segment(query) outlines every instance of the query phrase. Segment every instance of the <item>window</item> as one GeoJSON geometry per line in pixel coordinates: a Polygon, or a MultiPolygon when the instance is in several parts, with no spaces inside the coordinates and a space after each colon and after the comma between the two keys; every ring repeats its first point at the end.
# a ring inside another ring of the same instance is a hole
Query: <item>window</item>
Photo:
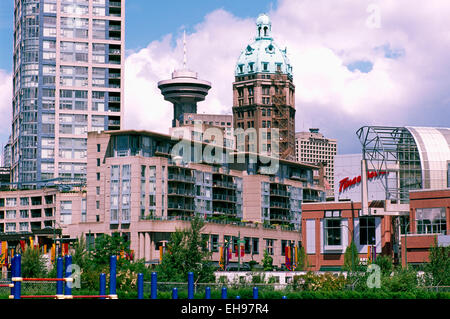
{"type": "Polygon", "coordinates": [[[97,171],[96,176],[97,181],[101,180],[100,179],[100,173],[98,172],[97,171]]]}
{"type": "Polygon", "coordinates": [[[339,246],[342,244],[341,227],[341,219],[331,218],[326,218],[324,219],[325,229],[325,244],[328,246],[339,246]]]}
{"type": "Polygon", "coordinates": [[[96,195],[100,195],[100,188],[98,185],[96,188],[96,195]]]}
{"type": "Polygon", "coordinates": [[[259,238],[252,238],[252,254],[259,254],[259,238]]]}
{"type": "Polygon", "coordinates": [[[375,232],[376,228],[375,221],[375,217],[361,217],[359,221],[360,229],[360,245],[375,245],[376,243],[376,237],[375,232]]]}
{"type": "Polygon", "coordinates": [[[219,235],[213,235],[215,234],[211,235],[211,250],[212,252],[216,252],[218,251],[219,241],[219,235]]]}
{"type": "Polygon", "coordinates": [[[97,152],[100,152],[101,150],[101,144],[97,144],[97,152]]]}
{"type": "Polygon", "coordinates": [[[440,233],[444,234],[446,230],[446,224],[445,207],[439,207],[437,208],[428,208],[416,209],[416,215],[415,213],[416,220],[417,234],[433,234],[440,233]]]}
{"type": "Polygon", "coordinates": [[[97,166],[100,166],[100,158],[97,158],[97,166]]]}
{"type": "Polygon", "coordinates": [[[244,237],[244,246],[245,254],[250,254],[251,252],[251,245],[250,238],[246,237],[244,237]]]}
{"type": "Polygon", "coordinates": [[[274,253],[273,249],[274,243],[274,239],[266,239],[266,251],[267,251],[269,255],[273,255],[274,253]]]}

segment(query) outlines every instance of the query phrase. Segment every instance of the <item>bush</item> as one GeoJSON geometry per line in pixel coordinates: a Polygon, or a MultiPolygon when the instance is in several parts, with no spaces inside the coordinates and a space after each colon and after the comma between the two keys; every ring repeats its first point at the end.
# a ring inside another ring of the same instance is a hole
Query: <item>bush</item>
{"type": "Polygon", "coordinates": [[[30,278],[41,278],[46,276],[47,271],[46,264],[46,260],[40,250],[32,247],[27,246],[22,253],[21,261],[22,269],[22,276],[30,278]]]}
{"type": "Polygon", "coordinates": [[[392,258],[389,256],[385,255],[381,255],[376,258],[375,264],[379,266],[383,275],[389,275],[392,273],[393,267],[392,258]]]}
{"type": "Polygon", "coordinates": [[[310,271],[304,275],[294,276],[294,282],[293,286],[294,290],[325,291],[333,291],[342,290],[346,284],[346,280],[344,276],[340,275],[336,276],[330,273],[327,273],[318,275],[310,271]]]}

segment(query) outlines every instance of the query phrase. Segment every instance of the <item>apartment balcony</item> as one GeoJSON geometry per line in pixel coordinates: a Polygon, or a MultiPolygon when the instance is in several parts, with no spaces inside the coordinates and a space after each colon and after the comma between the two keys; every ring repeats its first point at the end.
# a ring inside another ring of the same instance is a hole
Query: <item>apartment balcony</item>
{"type": "Polygon", "coordinates": [[[231,182],[221,181],[213,181],[213,187],[220,188],[233,189],[233,190],[237,188],[235,184],[231,182]]]}
{"type": "Polygon", "coordinates": [[[292,222],[292,218],[290,214],[271,214],[270,217],[270,221],[273,222],[292,222]]]}
{"type": "Polygon", "coordinates": [[[271,189],[270,191],[270,195],[273,196],[285,197],[289,198],[290,195],[289,192],[288,192],[284,190],[275,189],[271,189]]]}
{"type": "Polygon", "coordinates": [[[214,215],[229,215],[236,216],[237,214],[237,210],[232,208],[226,208],[216,207],[212,210],[214,215]]]}
{"type": "Polygon", "coordinates": [[[109,27],[109,31],[121,31],[121,26],[119,25],[111,25],[110,23],[109,27]]]}
{"type": "Polygon", "coordinates": [[[120,108],[114,107],[109,107],[108,110],[108,112],[112,112],[111,113],[115,112],[119,113],[121,112],[120,108]]]}
{"type": "Polygon", "coordinates": [[[187,197],[191,198],[191,197],[195,196],[193,190],[186,189],[168,188],[168,193],[166,193],[170,196],[180,196],[187,197]]]}
{"type": "Polygon", "coordinates": [[[121,2],[119,1],[110,1],[109,3],[109,7],[112,8],[112,7],[115,8],[120,8],[121,6],[121,2]]]}
{"type": "Polygon", "coordinates": [[[113,102],[119,102],[121,101],[120,96],[112,96],[110,95],[108,100],[111,104],[111,102],[115,103],[113,102]]]}
{"type": "Polygon", "coordinates": [[[121,53],[121,50],[119,49],[109,49],[109,55],[119,55],[120,57],[121,53]]]}
{"type": "Polygon", "coordinates": [[[279,209],[285,209],[289,210],[290,208],[290,207],[289,203],[281,202],[276,202],[272,201],[271,200],[270,205],[271,210],[272,208],[279,209]]]}
{"type": "Polygon", "coordinates": [[[180,182],[191,183],[195,183],[195,179],[193,176],[189,176],[177,174],[168,174],[168,180],[171,181],[180,182]]]}
{"type": "Polygon", "coordinates": [[[223,201],[227,202],[231,202],[235,203],[237,199],[237,197],[232,195],[220,194],[213,194],[213,200],[223,201]]]}
{"type": "Polygon", "coordinates": [[[109,120],[108,123],[109,126],[120,126],[120,120],[109,120]]]}
{"type": "Polygon", "coordinates": [[[178,202],[169,202],[168,207],[167,205],[168,210],[176,210],[194,212],[195,210],[195,205],[178,202]]]}

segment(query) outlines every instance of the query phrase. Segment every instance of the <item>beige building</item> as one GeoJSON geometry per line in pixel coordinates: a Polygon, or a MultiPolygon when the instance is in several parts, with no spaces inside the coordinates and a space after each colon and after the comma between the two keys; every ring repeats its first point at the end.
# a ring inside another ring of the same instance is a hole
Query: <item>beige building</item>
{"type": "Polygon", "coordinates": [[[325,171],[324,172],[326,180],[325,187],[327,190],[327,197],[331,197],[335,195],[333,194],[334,180],[334,158],[337,153],[337,140],[324,137],[317,128],[312,128],[307,132],[297,132],[295,135],[295,145],[296,161],[304,163],[311,163],[317,165],[323,162],[325,171]]]}
{"type": "MultiPolygon", "coordinates": [[[[262,259],[264,250],[273,255],[275,264],[280,265],[284,262],[284,247],[289,244],[300,244],[301,203],[324,200],[323,188],[314,180],[318,166],[287,161],[270,162],[268,158],[258,157],[254,154],[246,153],[239,154],[227,149],[217,146],[213,155],[207,151],[211,144],[187,142],[188,147],[181,151],[178,142],[172,140],[171,136],[151,132],[125,131],[89,132],[88,143],[87,185],[83,190],[76,189],[61,191],[53,189],[7,192],[0,193],[0,206],[4,198],[3,214],[0,214],[0,224],[3,229],[2,240],[9,238],[16,240],[25,222],[30,223],[26,236],[34,236],[37,241],[43,243],[50,241],[56,235],[49,229],[42,234],[42,230],[53,225],[62,230],[62,237],[75,238],[84,235],[91,243],[98,235],[118,233],[127,239],[137,258],[143,258],[150,263],[158,262],[160,246],[170,239],[170,234],[178,228],[188,226],[188,220],[195,215],[200,215],[207,222],[202,234],[207,235],[214,262],[219,260],[218,249],[225,242],[236,244],[239,239],[243,240],[245,255],[242,262],[253,260],[258,262],[262,259]],[[26,209],[19,205],[22,197],[30,197],[29,217],[23,220],[20,211],[26,209]],[[187,161],[189,150],[194,151],[198,146],[202,154],[199,161],[187,161]],[[39,197],[40,201],[36,199],[36,205],[32,205],[32,199],[39,197]],[[267,170],[270,166],[277,167],[274,171],[267,170]],[[51,203],[47,204],[46,199],[52,197],[51,203]],[[218,154],[225,161],[217,160],[218,154]],[[15,214],[8,211],[15,209],[15,214]]],[[[238,259],[233,257],[232,263],[238,259]]]]}

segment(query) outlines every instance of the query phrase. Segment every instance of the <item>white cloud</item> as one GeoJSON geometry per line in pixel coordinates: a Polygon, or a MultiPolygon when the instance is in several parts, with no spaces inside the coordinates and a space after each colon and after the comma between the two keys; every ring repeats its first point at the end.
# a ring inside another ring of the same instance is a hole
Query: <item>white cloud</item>
{"type": "MultiPolygon", "coordinates": [[[[319,127],[328,137],[338,137],[342,152],[359,151],[355,130],[364,125],[399,125],[448,126],[450,96],[448,92],[450,61],[448,57],[450,46],[450,32],[447,26],[447,18],[450,12],[450,3],[434,0],[413,4],[408,0],[346,1],[312,0],[280,0],[276,9],[270,12],[273,34],[280,47],[287,46],[289,57],[294,68],[294,82],[296,86],[297,131],[314,126],[319,127]],[[361,60],[373,63],[373,69],[367,73],[348,70],[347,64],[361,60]],[[371,27],[370,20],[372,14],[378,14],[379,28],[371,27]],[[377,10],[367,10],[372,3],[377,10]]],[[[255,34],[254,18],[241,19],[223,10],[216,10],[207,15],[195,28],[194,32],[187,35],[188,67],[198,72],[200,78],[212,82],[212,89],[204,102],[199,103],[198,112],[231,114],[235,62],[241,51],[255,34]]],[[[182,31],[174,35],[170,34],[160,41],[152,41],[146,48],[131,54],[126,61],[126,83],[125,128],[140,128],[167,133],[172,117],[172,105],[165,101],[157,88],[157,81],[170,78],[172,71],[182,64],[182,31]]]]}

